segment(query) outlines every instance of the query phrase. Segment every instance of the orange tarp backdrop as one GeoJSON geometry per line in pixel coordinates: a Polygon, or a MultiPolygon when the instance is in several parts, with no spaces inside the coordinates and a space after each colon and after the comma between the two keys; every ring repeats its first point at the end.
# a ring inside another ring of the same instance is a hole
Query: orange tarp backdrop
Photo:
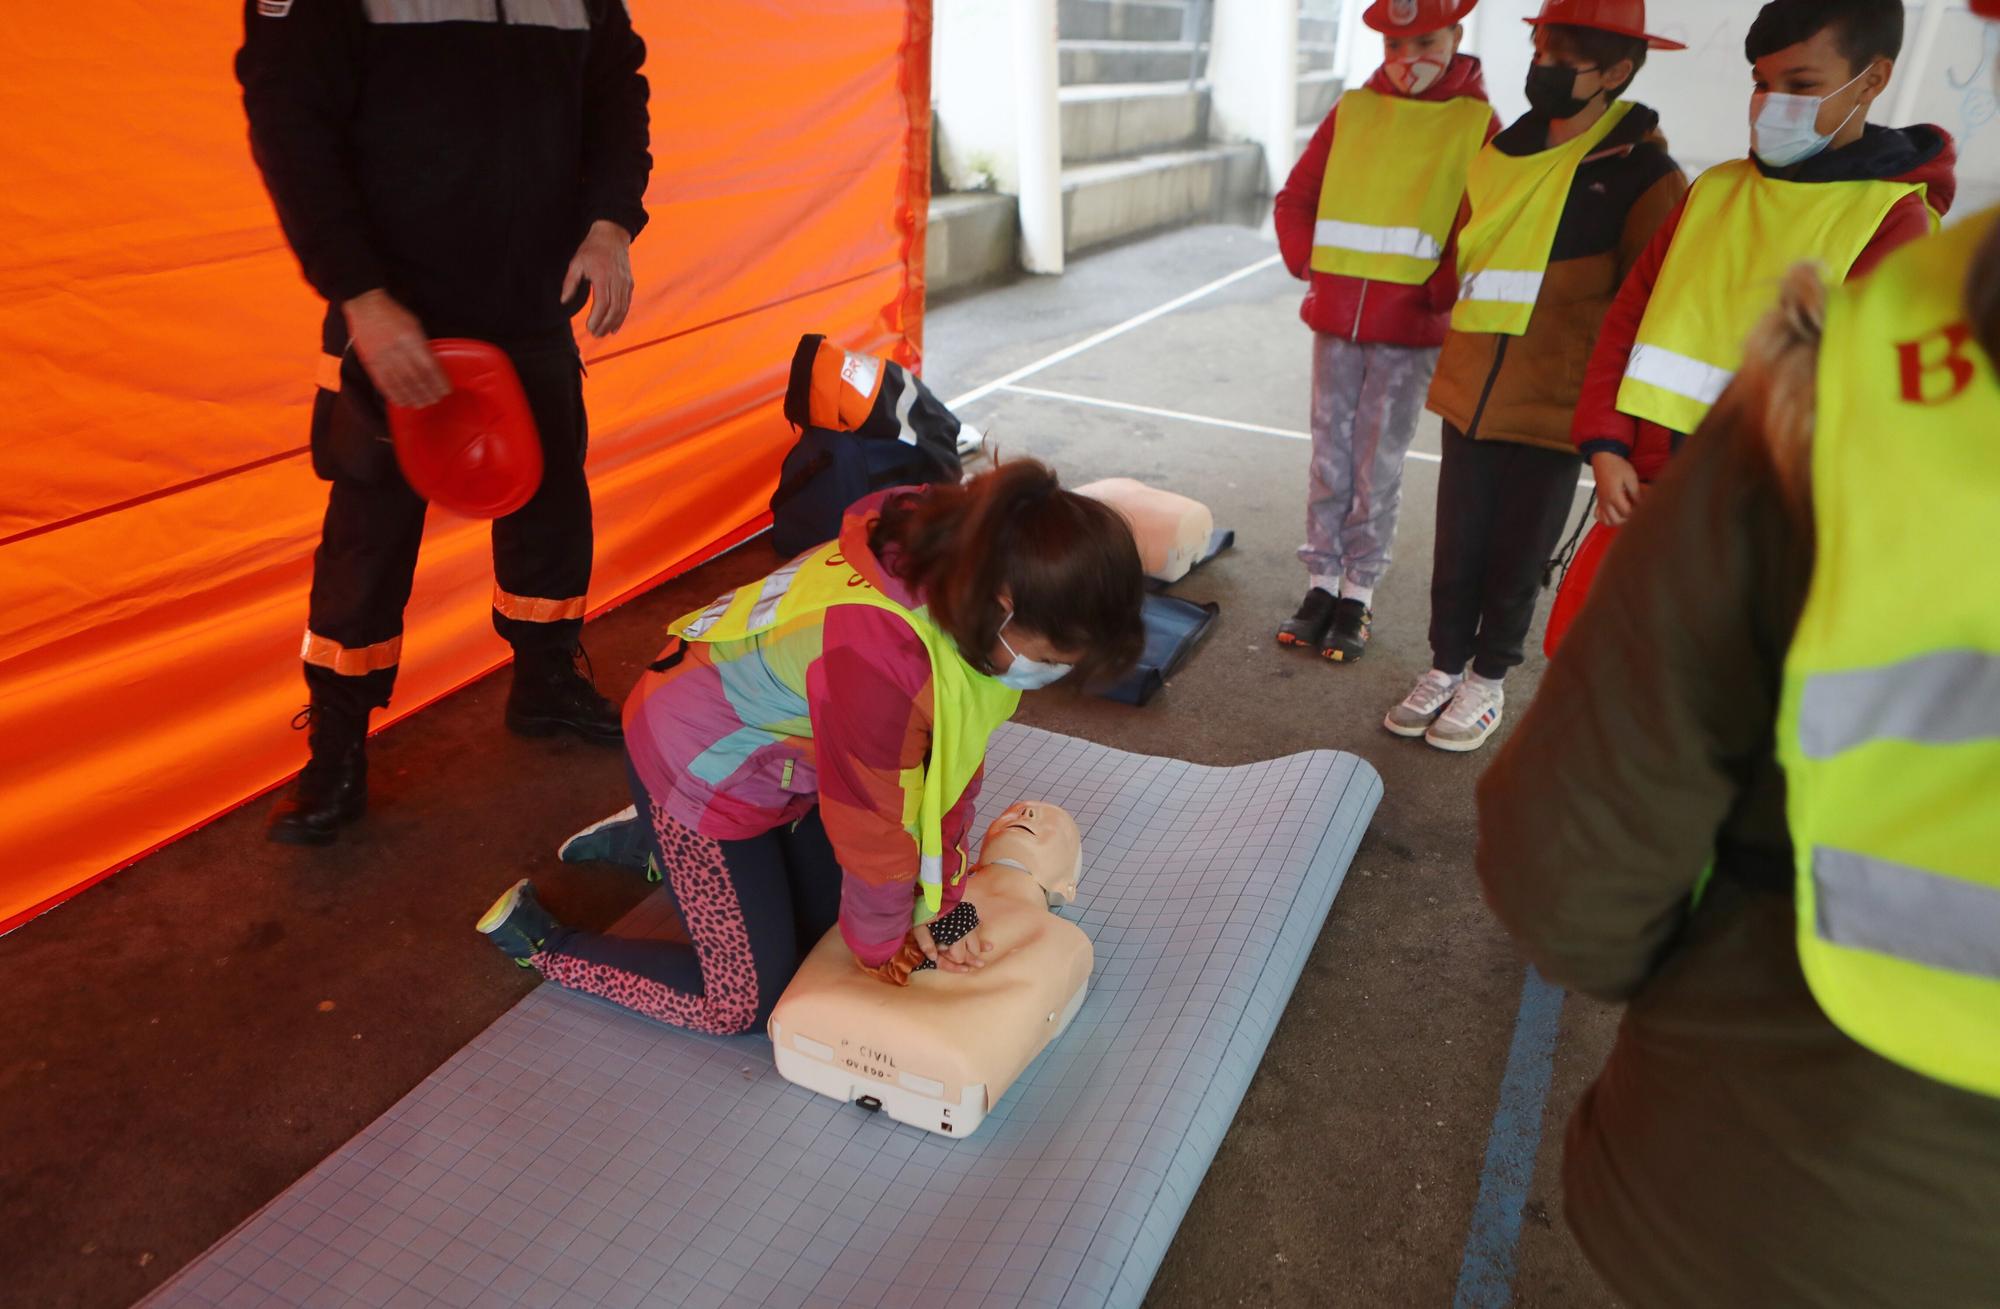
{"type": "MultiPolygon", "coordinates": [[[[0,931],[277,782],[303,763],[303,740],[287,724],[304,697],[298,661],[313,550],[327,495],[305,451],[321,306],[299,276],[252,164],[231,60],[241,38],[241,5],[102,0],[84,7],[39,3],[10,7],[7,68],[0,88],[0,686],[0,931]]],[[[599,609],[738,540],[760,523],[790,431],[778,410],[787,364],[802,330],[915,363],[921,317],[922,221],[928,195],[929,0],[629,0],[652,88],[651,226],[632,250],[638,288],[631,320],[608,342],[584,340],[598,552],[591,601],[599,609]]],[[[433,510],[411,605],[395,714],[408,713],[497,665],[509,653],[490,628],[489,526],[433,510]]]]}

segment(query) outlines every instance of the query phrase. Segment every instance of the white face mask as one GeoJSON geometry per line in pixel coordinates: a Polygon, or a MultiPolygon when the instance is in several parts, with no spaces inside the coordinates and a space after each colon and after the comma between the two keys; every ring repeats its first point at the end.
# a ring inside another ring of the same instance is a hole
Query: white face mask
{"type": "Polygon", "coordinates": [[[1014,649],[1004,638],[1004,629],[1014,620],[1011,611],[1001,625],[999,640],[1014,661],[1006,671],[994,674],[995,679],[1006,687],[1024,692],[1042,689],[1062,679],[1073,670],[1074,665],[1039,661],[1027,658],[1014,649]]]}
{"type": "Polygon", "coordinates": [[[1429,55],[1407,60],[1388,60],[1384,66],[1389,82],[1402,94],[1413,96],[1421,95],[1437,84],[1447,70],[1447,63],[1429,55]]]}
{"type": "Polygon", "coordinates": [[[1813,157],[1824,151],[1838,134],[1861,108],[1859,103],[1832,133],[1822,135],[1817,130],[1817,120],[1824,103],[1864,78],[1869,70],[1865,70],[1827,96],[1817,97],[1768,92],[1752,94],[1751,106],[1754,153],[1766,164],[1775,168],[1785,168],[1813,157]]]}

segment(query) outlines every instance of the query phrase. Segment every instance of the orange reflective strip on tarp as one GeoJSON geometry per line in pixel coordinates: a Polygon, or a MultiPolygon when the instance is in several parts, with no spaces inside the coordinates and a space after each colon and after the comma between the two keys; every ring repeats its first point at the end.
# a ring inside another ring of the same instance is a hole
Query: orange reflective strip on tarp
{"type": "Polygon", "coordinates": [[[562,599],[522,596],[510,593],[495,585],[492,596],[492,608],[504,617],[517,621],[536,623],[547,623],[584,618],[586,611],[586,597],[580,596],[562,599]]]}
{"type": "Polygon", "coordinates": [[[363,647],[347,647],[308,630],[305,635],[300,656],[304,663],[328,669],[341,676],[359,676],[397,666],[400,660],[402,637],[398,636],[382,642],[363,647]]]}
{"type": "MultiPolygon", "coordinates": [[[[284,245],[249,153],[233,64],[244,8],[99,0],[83,18],[63,6],[31,5],[9,14],[9,69],[0,82],[0,169],[0,638],[0,931],[283,780],[303,762],[304,741],[287,726],[305,696],[296,655],[327,486],[313,476],[306,440],[323,312],[284,245]]],[[[654,130],[650,228],[631,249],[637,288],[624,331],[604,342],[585,337],[596,551],[592,590],[600,610],[709,557],[761,526],[791,432],[779,407],[800,333],[821,332],[845,349],[918,364],[929,162],[928,0],[743,0],[722,6],[629,0],[634,23],[649,41],[654,130]]],[[[491,628],[491,525],[432,512],[416,577],[392,721],[485,674],[510,654],[491,628]]]]}

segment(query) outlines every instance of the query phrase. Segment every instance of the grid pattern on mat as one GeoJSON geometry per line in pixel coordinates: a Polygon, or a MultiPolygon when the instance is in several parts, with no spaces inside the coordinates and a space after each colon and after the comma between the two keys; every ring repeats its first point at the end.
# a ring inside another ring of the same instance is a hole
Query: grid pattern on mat
{"type": "MultiPolygon", "coordinates": [[[[1382,791],[1375,772],[1355,757],[1321,751],[1233,769],[1202,768],[1010,725],[993,742],[983,809],[1030,797],[1069,807],[1085,833],[1085,882],[1074,916],[1096,943],[1091,995],[1066,1035],[1037,1060],[973,1138],[953,1142],[790,1086],[774,1073],[764,1037],[710,1038],[668,1028],[549,984],[536,990],[385,1114],[155,1293],[152,1306],[836,1306],[1138,1306],[1244,1094],[1382,791]]],[[[648,900],[618,930],[652,935],[663,911],[648,900]]]]}

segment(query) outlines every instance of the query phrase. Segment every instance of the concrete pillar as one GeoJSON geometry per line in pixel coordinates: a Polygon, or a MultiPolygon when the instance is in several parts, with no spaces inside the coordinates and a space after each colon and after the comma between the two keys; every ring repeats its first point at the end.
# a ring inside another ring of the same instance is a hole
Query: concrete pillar
{"type": "Polygon", "coordinates": [[[1299,0],[1222,0],[1215,4],[1208,69],[1214,136],[1253,142],[1262,149],[1269,187],[1279,187],[1292,168],[1297,147],[1298,73],[1297,69],[1299,0]]]}
{"type": "Polygon", "coordinates": [[[1014,14],[1015,102],[1019,148],[1019,196],[1022,267],[1029,273],[1060,274],[1065,268],[1065,249],[1061,176],[1062,164],[1057,9],[1057,0],[1008,0],[1014,14]]]}
{"type": "Polygon", "coordinates": [[[935,0],[932,81],[940,164],[951,191],[987,190],[1017,197],[1020,208],[1022,262],[1031,273],[1062,271],[1060,117],[1057,97],[1056,0],[935,0]]]}

